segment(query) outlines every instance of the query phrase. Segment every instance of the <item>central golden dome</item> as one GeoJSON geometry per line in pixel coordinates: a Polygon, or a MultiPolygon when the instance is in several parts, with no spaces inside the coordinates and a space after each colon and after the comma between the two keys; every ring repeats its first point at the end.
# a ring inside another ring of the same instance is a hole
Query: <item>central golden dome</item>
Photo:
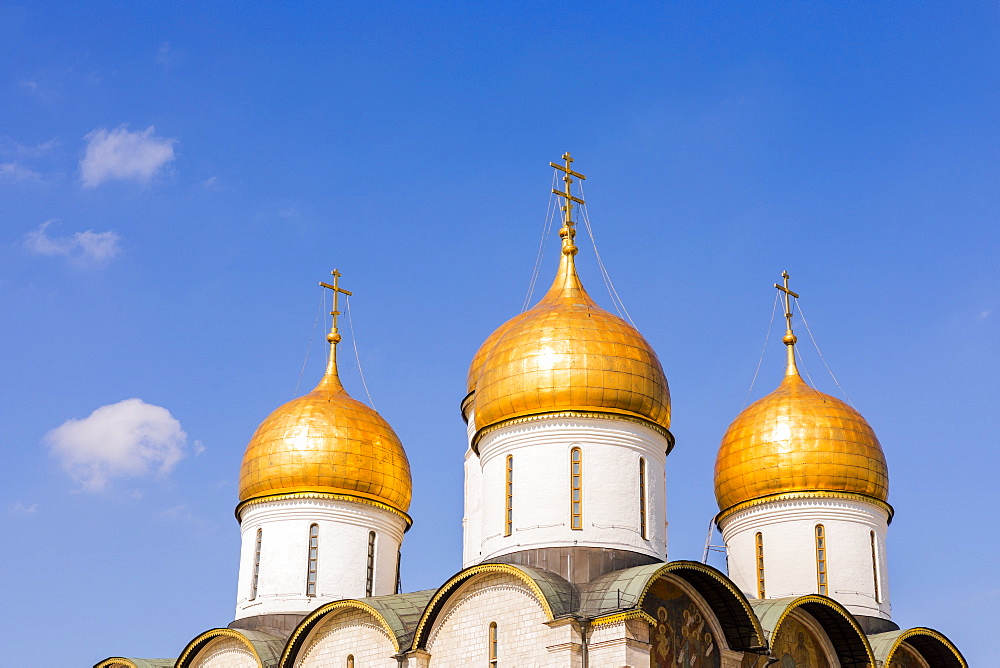
{"type": "Polygon", "coordinates": [[[401,442],[389,424],[373,409],[349,396],[339,381],[336,362],[336,344],[341,338],[334,330],[328,338],[332,342],[326,374],[314,390],[279,407],[264,420],[251,438],[242,461],[239,485],[239,500],[241,505],[252,499],[290,493],[316,493],[341,495],[386,505],[405,516],[411,500],[412,490],[410,468],[401,442]]]}
{"type": "Polygon", "coordinates": [[[872,428],[858,411],[841,400],[815,390],[799,376],[794,357],[795,338],[789,325],[785,338],[788,354],[786,375],[777,389],[748,407],[731,423],[722,440],[715,467],[715,493],[721,513],[748,502],[777,495],[811,493],[857,495],[883,505],[892,513],[888,503],[888,475],[886,461],[880,444],[872,428]]]}
{"type": "Polygon", "coordinates": [[[667,381],[659,361],[651,346],[631,324],[599,307],[585,291],[576,273],[574,258],[577,248],[572,243],[573,228],[564,227],[560,232],[564,240],[559,269],[553,285],[538,304],[504,324],[489,337],[474,357],[469,374],[470,394],[463,403],[467,417],[471,417],[477,433],[506,420],[540,414],[572,411],[619,415],[649,423],[665,431],[670,426],[670,397],[667,381]]]}

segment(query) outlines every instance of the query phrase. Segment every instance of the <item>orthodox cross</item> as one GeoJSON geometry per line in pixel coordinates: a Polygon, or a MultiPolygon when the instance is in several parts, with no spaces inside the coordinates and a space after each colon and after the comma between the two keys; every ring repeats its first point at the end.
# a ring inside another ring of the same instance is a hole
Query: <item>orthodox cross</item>
{"type": "Polygon", "coordinates": [[[335,335],[338,331],[337,326],[337,317],[340,313],[338,309],[338,302],[339,294],[344,294],[351,297],[352,293],[339,287],[339,280],[341,273],[335,269],[331,273],[334,277],[333,285],[323,282],[318,283],[320,286],[330,289],[333,293],[333,309],[330,313],[332,317],[332,322],[331,335],[335,335]]]}
{"type": "Polygon", "coordinates": [[[784,286],[774,283],[774,287],[784,293],[786,328],[789,332],[792,330],[791,321],[792,314],[791,312],[790,297],[798,298],[800,296],[796,293],[791,291],[788,286],[790,277],[787,271],[783,271],[782,274],[784,286]]]}
{"type": "Polygon", "coordinates": [[[565,190],[563,191],[552,189],[552,193],[557,195],[566,199],[566,205],[561,209],[565,212],[564,219],[564,223],[567,228],[572,229],[573,223],[571,216],[574,201],[581,205],[585,204],[584,200],[572,196],[570,191],[573,175],[581,180],[586,180],[585,175],[572,170],[570,166],[573,161],[569,152],[565,152],[562,157],[565,163],[564,166],[551,162],[548,164],[552,167],[565,173],[562,178],[565,183],[565,190]]]}

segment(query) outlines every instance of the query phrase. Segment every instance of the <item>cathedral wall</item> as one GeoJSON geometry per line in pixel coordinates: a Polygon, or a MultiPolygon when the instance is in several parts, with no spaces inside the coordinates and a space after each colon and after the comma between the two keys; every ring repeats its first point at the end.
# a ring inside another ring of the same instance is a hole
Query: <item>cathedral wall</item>
{"type": "Polygon", "coordinates": [[[347,610],[330,616],[311,632],[293,665],[297,668],[346,667],[348,655],[353,656],[357,668],[398,668],[398,663],[393,657],[396,651],[387,633],[371,615],[358,610],[347,610]]]}
{"type": "Polygon", "coordinates": [[[480,550],[482,538],[481,528],[482,522],[482,478],[481,463],[478,455],[470,447],[466,452],[464,467],[465,476],[464,497],[465,515],[463,519],[463,569],[479,563],[480,550]]]}
{"type": "Polygon", "coordinates": [[[502,427],[484,436],[478,444],[482,471],[482,538],[478,557],[471,554],[476,546],[469,546],[466,565],[529,548],[580,545],[628,550],[666,560],[666,500],[665,479],[666,439],[645,426],[623,420],[576,418],[542,418],[502,427]],[[579,446],[582,456],[582,528],[572,529],[571,496],[571,451],[579,446]],[[513,531],[505,537],[507,455],[513,455],[513,531]],[[640,535],[639,458],[645,459],[646,483],[646,539],[640,535]]]}
{"type": "Polygon", "coordinates": [[[542,606],[531,591],[521,580],[507,574],[497,573],[474,578],[452,594],[451,603],[439,616],[425,646],[430,655],[429,667],[434,668],[460,668],[472,665],[489,666],[488,646],[490,623],[497,623],[498,660],[500,666],[532,666],[565,665],[550,662],[547,646],[562,638],[546,625],[547,618],[542,606]]]}
{"type": "Polygon", "coordinates": [[[394,513],[363,503],[326,499],[292,498],[271,501],[249,506],[243,513],[241,525],[242,541],[236,618],[275,613],[308,612],[325,603],[335,600],[365,597],[366,589],[369,531],[376,532],[375,552],[374,595],[392,594],[395,590],[398,552],[406,522],[394,513]],[[315,523],[319,526],[316,596],[307,596],[307,576],[310,526],[315,523]],[[261,553],[256,596],[252,595],[253,568],[258,529],[261,529],[261,553]]]}
{"type": "Polygon", "coordinates": [[[765,588],[766,599],[819,593],[817,577],[816,526],[822,524],[826,534],[828,594],[855,614],[890,619],[889,591],[886,573],[885,541],[887,530],[887,513],[879,507],[862,501],[834,498],[774,500],[739,512],[723,520],[722,532],[728,551],[729,576],[748,597],[757,598],[756,532],[763,536],[765,588]],[[876,532],[877,569],[873,570],[871,546],[871,530],[876,532]],[[878,576],[879,602],[875,597],[875,572],[878,576]]]}
{"type": "Polygon", "coordinates": [[[190,664],[191,668],[258,668],[258,662],[246,645],[238,640],[230,637],[221,637],[211,641],[199,651],[197,656],[190,664]]]}

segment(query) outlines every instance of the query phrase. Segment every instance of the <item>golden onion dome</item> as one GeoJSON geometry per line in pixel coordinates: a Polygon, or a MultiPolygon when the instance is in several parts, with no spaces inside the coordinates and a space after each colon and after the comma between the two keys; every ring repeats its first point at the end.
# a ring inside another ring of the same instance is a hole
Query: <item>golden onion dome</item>
{"type": "Polygon", "coordinates": [[[748,407],[731,423],[722,440],[715,467],[715,492],[720,511],[724,513],[746,503],[778,495],[811,496],[815,493],[863,497],[884,506],[892,515],[892,510],[888,503],[888,471],[883,451],[874,431],[858,411],[842,401],[812,388],[801,378],[796,367],[794,353],[795,337],[789,324],[784,341],[787,345],[788,359],[785,377],[777,389],[748,407]]]}
{"type": "Polygon", "coordinates": [[[574,229],[568,224],[560,230],[563,246],[558,273],[549,291],[534,307],[510,320],[494,332],[477,352],[470,368],[469,378],[473,391],[463,403],[463,414],[472,408],[477,435],[507,420],[543,414],[571,412],[619,416],[652,425],[670,438],[670,393],[662,367],[652,347],[632,325],[599,307],[587,294],[576,272],[574,257],[578,249],[573,243],[574,229]]]}
{"type": "Polygon", "coordinates": [[[372,408],[350,397],[341,384],[337,371],[336,345],[341,339],[335,327],[328,337],[331,345],[327,369],[320,383],[309,393],[286,403],[270,414],[259,426],[249,442],[242,461],[239,485],[239,508],[252,499],[286,494],[315,493],[349,497],[387,506],[405,516],[411,500],[412,486],[408,460],[399,438],[387,422],[372,408]]]}

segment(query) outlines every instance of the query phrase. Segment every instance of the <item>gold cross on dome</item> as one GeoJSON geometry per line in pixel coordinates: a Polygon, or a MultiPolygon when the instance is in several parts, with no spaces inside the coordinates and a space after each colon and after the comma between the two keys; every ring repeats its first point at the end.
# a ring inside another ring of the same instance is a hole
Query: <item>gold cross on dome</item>
{"type": "Polygon", "coordinates": [[[792,330],[791,323],[791,317],[792,317],[790,301],[791,297],[797,298],[800,296],[796,293],[791,291],[788,286],[790,276],[787,271],[783,271],[782,274],[784,285],[774,284],[774,287],[783,292],[785,305],[786,328],[789,332],[792,330]]]}
{"type": "Polygon", "coordinates": [[[332,323],[331,334],[336,334],[338,330],[337,327],[337,317],[340,313],[338,309],[338,302],[339,294],[344,294],[351,297],[352,293],[339,287],[339,280],[341,273],[335,268],[331,273],[334,277],[333,285],[323,282],[318,283],[320,286],[330,289],[333,293],[333,309],[330,313],[332,317],[332,323]]]}
{"type": "Polygon", "coordinates": [[[565,152],[562,157],[565,163],[564,165],[559,165],[553,162],[548,163],[552,167],[565,173],[562,179],[565,184],[565,190],[561,191],[553,188],[551,192],[566,199],[566,204],[561,208],[565,212],[564,219],[564,223],[567,228],[573,228],[572,214],[573,202],[583,205],[585,201],[571,195],[571,185],[574,175],[581,180],[586,180],[585,175],[572,170],[571,165],[573,161],[569,152],[565,152]]]}

